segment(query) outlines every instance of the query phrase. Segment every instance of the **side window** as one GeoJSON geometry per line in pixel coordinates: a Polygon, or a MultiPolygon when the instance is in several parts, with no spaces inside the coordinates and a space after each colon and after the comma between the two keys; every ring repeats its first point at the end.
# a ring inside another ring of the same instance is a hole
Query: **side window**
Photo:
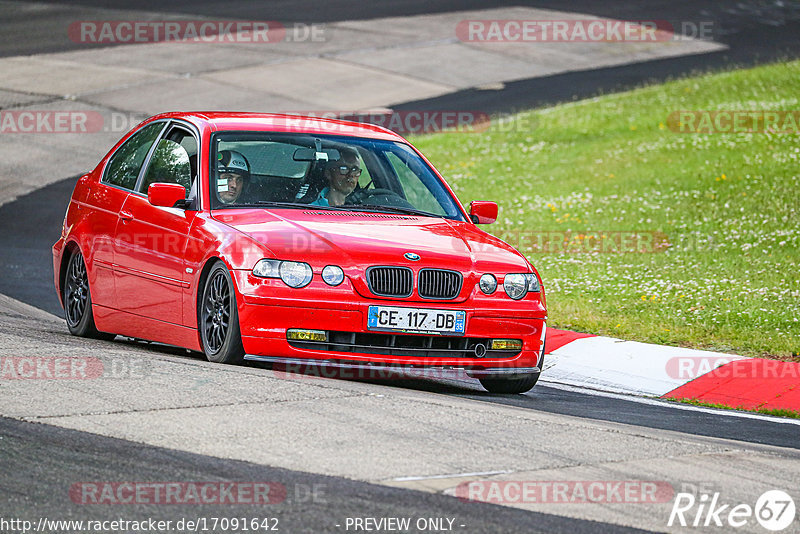
{"type": "Polygon", "coordinates": [[[191,157],[197,158],[197,144],[195,138],[188,132],[180,128],[173,128],[167,136],[159,141],[150,160],[143,180],[137,191],[146,194],[150,183],[176,183],[183,186],[186,191],[185,197],[189,196],[196,173],[197,166],[191,163],[191,157]]]}
{"type": "Polygon", "coordinates": [[[164,122],[157,122],[143,128],[124,143],[112,156],[108,164],[103,181],[107,183],[128,189],[133,189],[144,161],[153,143],[163,127],[164,122]]]}

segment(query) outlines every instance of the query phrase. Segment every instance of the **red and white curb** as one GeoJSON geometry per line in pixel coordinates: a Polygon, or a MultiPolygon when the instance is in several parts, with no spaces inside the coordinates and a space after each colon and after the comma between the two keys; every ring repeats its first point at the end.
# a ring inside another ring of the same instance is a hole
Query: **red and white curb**
{"type": "Polygon", "coordinates": [[[543,380],[615,393],[676,399],[694,399],[699,401],[749,409],[786,409],[800,411],[800,364],[699,350],[622,340],[549,328],[547,342],[548,355],[545,359],[543,380]]]}

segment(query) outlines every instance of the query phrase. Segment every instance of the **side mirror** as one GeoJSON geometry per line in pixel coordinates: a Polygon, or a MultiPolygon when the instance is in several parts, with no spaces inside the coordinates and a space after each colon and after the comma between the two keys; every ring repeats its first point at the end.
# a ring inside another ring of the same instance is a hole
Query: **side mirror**
{"type": "Polygon", "coordinates": [[[498,206],[495,202],[489,201],[472,201],[470,204],[470,210],[469,212],[472,222],[476,224],[490,224],[496,221],[498,214],[498,206]]]}
{"type": "Polygon", "coordinates": [[[177,202],[185,199],[187,191],[182,185],[173,183],[151,183],[148,188],[148,200],[153,206],[170,207],[174,207],[177,202]]]}

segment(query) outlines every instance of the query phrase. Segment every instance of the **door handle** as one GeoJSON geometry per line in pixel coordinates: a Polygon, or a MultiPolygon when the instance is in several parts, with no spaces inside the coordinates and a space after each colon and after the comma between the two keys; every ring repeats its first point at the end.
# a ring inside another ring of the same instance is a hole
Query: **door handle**
{"type": "Polygon", "coordinates": [[[121,211],[119,215],[120,219],[124,222],[129,221],[133,219],[133,214],[129,212],[125,211],[121,211]]]}

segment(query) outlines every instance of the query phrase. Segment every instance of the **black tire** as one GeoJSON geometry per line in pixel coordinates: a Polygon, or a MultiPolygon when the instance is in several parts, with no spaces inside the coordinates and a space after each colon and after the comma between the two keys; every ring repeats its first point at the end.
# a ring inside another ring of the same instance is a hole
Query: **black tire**
{"type": "Polygon", "coordinates": [[[217,262],[211,269],[207,276],[199,306],[198,326],[204,354],[208,361],[219,363],[234,364],[242,362],[244,354],[238,317],[238,313],[232,279],[227,269],[223,263],[217,262]]]}
{"type": "Polygon", "coordinates": [[[98,331],[94,321],[92,309],[92,301],[88,281],[88,275],[82,253],[77,250],[72,253],[67,265],[62,291],[66,322],[69,332],[76,336],[108,340],[114,339],[115,334],[107,333],[98,331]]]}
{"type": "MultiPolygon", "coordinates": [[[[479,378],[480,382],[487,391],[494,394],[520,394],[531,390],[535,385],[540,377],[541,371],[539,372],[521,375],[514,375],[508,378],[492,377],[479,378]]],[[[543,368],[544,356],[544,346],[537,365],[540,370],[543,368]]]]}
{"type": "Polygon", "coordinates": [[[491,393],[496,394],[517,394],[524,393],[532,389],[539,379],[540,373],[533,373],[524,375],[514,375],[516,378],[509,378],[487,377],[479,379],[484,388],[491,393]]]}

